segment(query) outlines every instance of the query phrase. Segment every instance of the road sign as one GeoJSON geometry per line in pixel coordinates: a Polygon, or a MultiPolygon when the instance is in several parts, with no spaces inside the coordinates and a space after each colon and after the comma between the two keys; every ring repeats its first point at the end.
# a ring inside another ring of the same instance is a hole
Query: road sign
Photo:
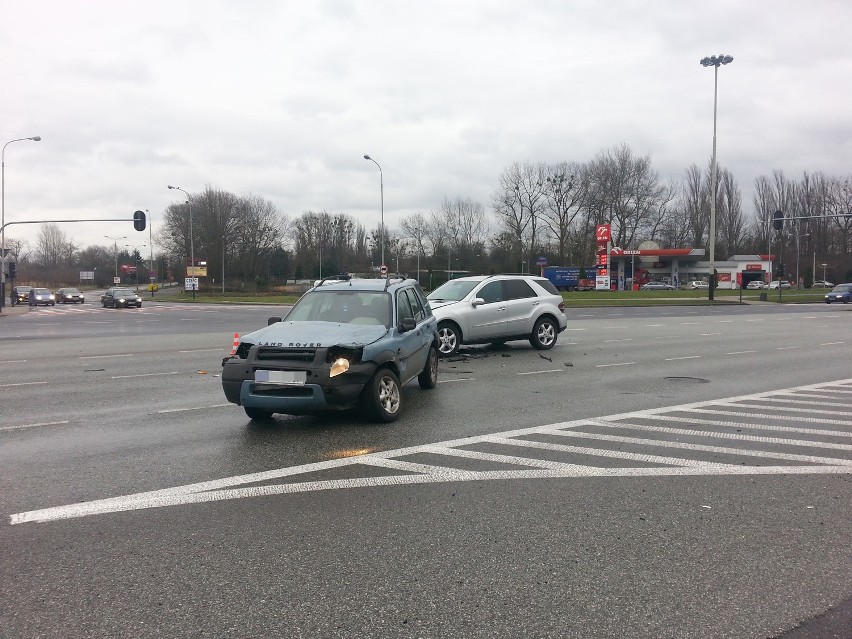
{"type": "Polygon", "coordinates": [[[194,291],[198,290],[199,283],[199,279],[196,277],[185,277],[185,291],[194,291]]]}
{"type": "Polygon", "coordinates": [[[387,266],[385,265],[381,265],[380,268],[380,274],[385,275],[387,274],[388,270],[387,266]]]}
{"type": "Polygon", "coordinates": [[[118,276],[114,276],[113,280],[113,284],[115,284],[117,285],[121,283],[121,278],[118,276]]]}
{"type": "Polygon", "coordinates": [[[542,266],[547,265],[547,258],[543,256],[541,256],[537,258],[537,265],[538,265],[542,266]]]}

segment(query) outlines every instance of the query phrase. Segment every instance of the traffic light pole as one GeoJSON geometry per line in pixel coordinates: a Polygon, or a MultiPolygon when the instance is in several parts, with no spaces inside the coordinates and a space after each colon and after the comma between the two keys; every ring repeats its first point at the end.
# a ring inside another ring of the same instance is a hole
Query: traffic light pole
{"type": "MultiPolygon", "coordinates": [[[[21,224],[35,224],[58,223],[98,222],[110,221],[115,222],[120,222],[133,221],[134,225],[137,230],[144,230],[145,225],[144,214],[141,219],[135,214],[133,218],[117,218],[95,219],[54,220],[37,220],[17,221],[5,223],[0,226],[0,233],[3,233],[6,227],[21,224]]],[[[4,254],[0,263],[0,268],[5,273],[6,256],[4,254]]],[[[0,305],[0,313],[2,313],[2,305],[0,305]]]]}

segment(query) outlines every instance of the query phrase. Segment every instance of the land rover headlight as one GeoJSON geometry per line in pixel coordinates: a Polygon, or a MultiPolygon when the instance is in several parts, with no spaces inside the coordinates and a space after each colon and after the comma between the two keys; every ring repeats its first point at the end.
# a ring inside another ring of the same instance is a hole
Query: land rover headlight
{"type": "Polygon", "coordinates": [[[334,377],[344,373],[348,371],[350,366],[350,361],[344,357],[340,357],[333,361],[330,370],[329,376],[334,377]]]}

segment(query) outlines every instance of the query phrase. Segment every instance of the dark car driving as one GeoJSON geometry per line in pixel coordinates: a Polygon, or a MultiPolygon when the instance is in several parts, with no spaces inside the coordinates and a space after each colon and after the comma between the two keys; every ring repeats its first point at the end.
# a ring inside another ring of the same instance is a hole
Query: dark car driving
{"type": "Polygon", "coordinates": [[[136,294],[132,289],[114,287],[107,290],[101,297],[102,306],[105,307],[117,308],[135,306],[140,309],[142,305],[142,300],[140,296],[136,294]]]}
{"type": "Polygon", "coordinates": [[[825,302],[830,303],[835,302],[847,304],[852,300],[852,283],[843,283],[834,287],[834,289],[825,295],[825,302]]]}
{"type": "Polygon", "coordinates": [[[84,303],[84,296],[77,288],[69,287],[65,287],[58,289],[55,293],[55,301],[58,303],[84,303]]]}

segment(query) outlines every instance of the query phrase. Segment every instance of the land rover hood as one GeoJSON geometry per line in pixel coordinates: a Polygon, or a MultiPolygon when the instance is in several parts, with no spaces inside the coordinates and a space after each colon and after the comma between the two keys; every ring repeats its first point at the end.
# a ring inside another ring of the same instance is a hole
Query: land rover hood
{"type": "Polygon", "coordinates": [[[386,334],[388,329],[382,325],[362,325],[343,323],[308,321],[288,322],[283,320],[243,336],[241,341],[263,346],[298,347],[328,347],[336,345],[367,345],[377,340],[386,334]]]}

